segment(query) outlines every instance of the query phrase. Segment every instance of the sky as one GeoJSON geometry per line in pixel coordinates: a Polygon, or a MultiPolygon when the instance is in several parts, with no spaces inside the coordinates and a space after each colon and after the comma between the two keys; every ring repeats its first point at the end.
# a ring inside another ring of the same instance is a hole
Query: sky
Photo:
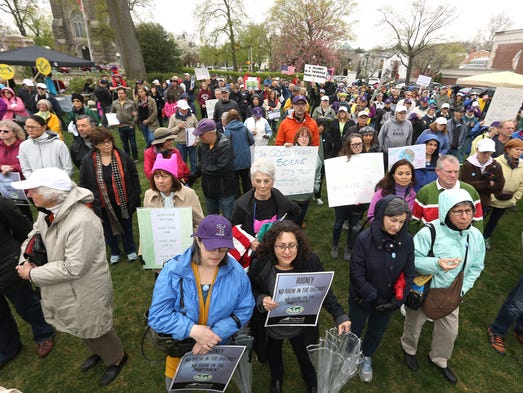
{"type": "MultiPolygon", "coordinates": [[[[491,16],[501,13],[512,17],[514,23],[512,29],[523,28],[523,1],[517,0],[482,0],[453,2],[444,0],[441,4],[451,4],[455,7],[458,18],[448,26],[445,32],[445,37],[450,40],[468,40],[473,38],[482,27],[487,26],[491,16]]],[[[384,38],[387,31],[376,25],[381,15],[378,11],[388,4],[391,4],[390,0],[359,0],[359,4],[349,18],[356,39],[348,43],[354,48],[371,49],[377,46],[386,45],[384,38]]],[[[196,1],[184,0],[181,6],[182,0],[155,0],[155,6],[144,12],[140,12],[142,21],[154,21],[163,25],[165,29],[176,34],[184,33],[195,34],[195,40],[198,40],[198,27],[193,15],[196,1]]],[[[244,7],[251,20],[257,22],[262,21],[266,18],[270,8],[273,4],[274,0],[243,0],[244,7]]],[[[392,2],[394,8],[399,10],[401,6],[409,3],[405,2],[392,2]]],[[[430,2],[436,6],[440,2],[430,2]]]]}

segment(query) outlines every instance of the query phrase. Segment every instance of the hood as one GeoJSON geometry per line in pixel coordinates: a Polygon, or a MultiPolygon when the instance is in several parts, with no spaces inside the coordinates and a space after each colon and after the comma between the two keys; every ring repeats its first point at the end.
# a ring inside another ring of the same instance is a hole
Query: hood
{"type": "Polygon", "coordinates": [[[238,120],[235,119],[227,124],[225,127],[226,130],[235,131],[242,131],[244,127],[244,124],[238,120]]]}
{"type": "MultiPolygon", "coordinates": [[[[387,235],[382,230],[384,214],[385,209],[392,200],[396,198],[401,198],[397,196],[391,194],[384,197],[377,202],[375,207],[374,216],[374,220],[371,224],[371,230],[373,235],[375,239],[380,239],[387,235]]],[[[402,239],[408,232],[408,222],[410,218],[410,214],[407,218],[407,220],[401,229],[394,237],[398,239],[402,239]]],[[[389,237],[392,235],[388,235],[389,237]]]]}
{"type": "Polygon", "coordinates": [[[12,94],[13,98],[15,95],[14,91],[9,87],[4,87],[0,92],[3,97],[4,95],[4,91],[8,91],[12,94]]]}
{"type": "Polygon", "coordinates": [[[27,140],[32,141],[35,143],[47,143],[52,141],[56,139],[58,139],[58,135],[50,130],[46,130],[42,135],[35,139],[31,139],[29,136],[27,140]]]}
{"type": "Polygon", "coordinates": [[[470,202],[474,209],[474,204],[471,196],[466,190],[462,189],[450,189],[446,190],[439,194],[438,202],[439,206],[439,219],[441,223],[444,223],[449,210],[457,204],[463,202],[470,202]]]}
{"type": "Polygon", "coordinates": [[[59,221],[62,217],[66,217],[71,207],[77,203],[81,203],[88,204],[94,202],[94,197],[93,193],[89,190],[85,188],[79,187],[73,182],[73,187],[64,201],[60,209],[56,215],[55,221],[59,221]]]}
{"type": "Polygon", "coordinates": [[[423,134],[419,136],[415,143],[418,144],[425,144],[429,142],[431,140],[435,140],[437,143],[437,147],[434,153],[433,152],[433,156],[439,157],[440,149],[440,141],[436,135],[432,133],[426,133],[428,134],[423,134]]]}

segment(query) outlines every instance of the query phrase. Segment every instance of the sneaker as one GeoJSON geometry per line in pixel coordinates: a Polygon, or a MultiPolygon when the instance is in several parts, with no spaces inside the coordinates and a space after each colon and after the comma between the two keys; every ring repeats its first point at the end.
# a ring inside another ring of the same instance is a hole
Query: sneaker
{"type": "Polygon", "coordinates": [[[362,381],[368,383],[372,381],[372,375],[373,377],[372,370],[371,357],[363,356],[362,359],[362,363],[359,371],[359,375],[362,381]]]}
{"type": "Polygon", "coordinates": [[[513,333],[517,340],[522,344],[523,344],[523,334],[522,332],[518,332],[514,330],[513,333]]]}
{"type": "Polygon", "coordinates": [[[348,230],[349,228],[349,224],[348,220],[345,220],[343,224],[343,225],[342,229],[344,230],[348,230]]]}
{"type": "Polygon", "coordinates": [[[486,250],[490,250],[491,249],[490,238],[485,238],[484,241],[486,250]]]}
{"type": "Polygon", "coordinates": [[[331,258],[336,259],[338,258],[339,253],[338,246],[332,246],[330,253],[331,258]]]}
{"type": "Polygon", "coordinates": [[[137,260],[138,258],[138,256],[136,252],[133,252],[127,255],[127,257],[129,262],[131,263],[137,260]]]}
{"type": "Polygon", "coordinates": [[[317,197],[316,202],[318,206],[322,206],[324,203],[321,198],[318,198],[317,197]]]}
{"type": "Polygon", "coordinates": [[[487,331],[490,345],[495,351],[502,355],[505,355],[505,351],[504,338],[500,336],[494,334],[490,327],[488,327],[487,331]]]}
{"type": "Polygon", "coordinates": [[[344,260],[346,261],[350,261],[351,255],[351,249],[347,248],[346,248],[344,252],[344,260]]]}
{"type": "Polygon", "coordinates": [[[118,255],[111,255],[110,259],[110,263],[112,264],[116,264],[120,262],[120,256],[118,255]]]}
{"type": "Polygon", "coordinates": [[[400,308],[400,312],[403,317],[406,317],[406,311],[405,306],[403,303],[400,308]]]}

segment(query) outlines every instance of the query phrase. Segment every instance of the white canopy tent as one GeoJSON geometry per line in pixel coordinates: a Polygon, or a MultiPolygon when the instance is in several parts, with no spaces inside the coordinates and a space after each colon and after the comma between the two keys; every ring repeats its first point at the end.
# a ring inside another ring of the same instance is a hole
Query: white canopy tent
{"type": "Polygon", "coordinates": [[[523,75],[519,74],[509,71],[505,71],[501,72],[498,72],[482,74],[462,78],[458,79],[456,83],[461,86],[473,86],[496,87],[519,88],[523,88],[523,75]]]}

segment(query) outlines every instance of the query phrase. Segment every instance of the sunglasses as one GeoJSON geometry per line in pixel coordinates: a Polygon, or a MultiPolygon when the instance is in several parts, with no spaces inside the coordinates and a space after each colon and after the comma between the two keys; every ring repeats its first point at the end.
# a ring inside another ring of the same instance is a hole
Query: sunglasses
{"type": "Polygon", "coordinates": [[[11,130],[0,130],[0,133],[7,133],[11,132],[11,130]]]}

